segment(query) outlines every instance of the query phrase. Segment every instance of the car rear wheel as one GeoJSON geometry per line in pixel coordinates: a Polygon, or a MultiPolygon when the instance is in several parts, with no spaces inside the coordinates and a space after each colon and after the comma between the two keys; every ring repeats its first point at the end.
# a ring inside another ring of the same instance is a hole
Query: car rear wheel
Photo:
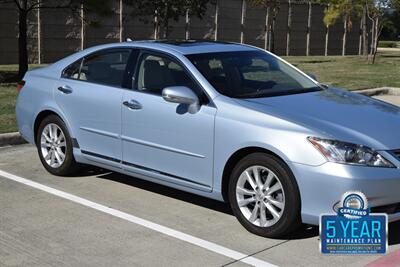
{"type": "Polygon", "coordinates": [[[229,187],[229,198],[232,209],[239,222],[249,231],[258,235],[272,238],[281,237],[288,234],[297,228],[301,224],[300,219],[300,196],[297,184],[292,173],[286,165],[279,159],[271,155],[260,153],[255,153],[247,156],[239,161],[232,172],[229,187]]]}
{"type": "Polygon", "coordinates": [[[73,152],[72,141],[64,122],[56,115],[50,115],[43,120],[39,125],[36,142],[39,156],[42,163],[46,170],[55,175],[64,176],[72,175],[80,169],[80,165],[74,160],[73,152]]]}

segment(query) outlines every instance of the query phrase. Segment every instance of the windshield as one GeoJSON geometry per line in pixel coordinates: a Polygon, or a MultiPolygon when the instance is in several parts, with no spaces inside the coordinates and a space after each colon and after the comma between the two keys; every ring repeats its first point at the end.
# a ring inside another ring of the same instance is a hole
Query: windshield
{"type": "Polygon", "coordinates": [[[220,93],[227,96],[237,98],[257,98],[271,96],[301,93],[316,91],[321,90],[319,86],[284,62],[267,53],[260,51],[245,51],[243,52],[229,52],[207,53],[187,55],[188,58],[197,68],[215,89],[220,93]]]}

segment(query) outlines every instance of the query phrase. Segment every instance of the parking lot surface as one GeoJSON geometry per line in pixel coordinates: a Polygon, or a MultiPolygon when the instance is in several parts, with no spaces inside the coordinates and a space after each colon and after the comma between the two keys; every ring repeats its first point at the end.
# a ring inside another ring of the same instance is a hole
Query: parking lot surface
{"type": "MultiPolygon", "coordinates": [[[[96,168],[89,168],[80,175],[73,177],[56,177],[46,172],[39,161],[35,147],[32,144],[0,148],[0,221],[0,266],[247,266],[251,265],[280,266],[363,266],[378,259],[380,256],[322,256],[319,251],[318,229],[314,227],[305,227],[287,238],[282,240],[262,238],[249,233],[240,225],[232,214],[228,205],[113,172],[96,168]]],[[[390,250],[399,253],[400,243],[399,223],[392,223],[390,227],[390,250]]]]}
{"type": "Polygon", "coordinates": [[[400,96],[396,95],[377,95],[379,96],[375,96],[374,98],[387,102],[388,102],[394,105],[400,106],[400,96]]]}

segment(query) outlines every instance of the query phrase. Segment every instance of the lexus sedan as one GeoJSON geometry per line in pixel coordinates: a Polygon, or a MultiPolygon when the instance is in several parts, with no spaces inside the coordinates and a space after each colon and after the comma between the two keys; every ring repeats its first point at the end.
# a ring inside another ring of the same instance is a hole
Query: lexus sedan
{"type": "Polygon", "coordinates": [[[366,194],[373,212],[386,212],[392,222],[400,218],[400,137],[400,109],[389,104],[361,95],[323,85],[273,54],[252,46],[229,43],[202,41],[132,41],[93,47],[74,54],[46,67],[28,71],[20,84],[16,110],[19,131],[26,140],[37,146],[39,157],[44,166],[51,174],[64,176],[71,175],[79,170],[82,165],[94,165],[213,199],[229,202],[235,216],[248,231],[266,237],[280,237],[289,233],[302,223],[318,225],[320,214],[333,212],[342,195],[347,191],[359,190],[366,194]]]}

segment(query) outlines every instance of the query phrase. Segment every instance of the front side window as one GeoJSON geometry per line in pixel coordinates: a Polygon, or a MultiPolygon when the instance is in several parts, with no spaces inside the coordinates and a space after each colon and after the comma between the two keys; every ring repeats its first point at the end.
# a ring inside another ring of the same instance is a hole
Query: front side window
{"type": "Polygon", "coordinates": [[[169,58],[156,55],[144,54],[141,58],[137,75],[137,82],[136,89],[141,91],[154,94],[161,95],[163,89],[170,86],[185,86],[191,89],[195,92],[199,93],[198,87],[191,78],[182,67],[182,66],[177,63],[169,58]]]}
{"type": "Polygon", "coordinates": [[[95,53],[83,58],[83,62],[80,60],[72,64],[65,69],[63,73],[63,78],[70,78],[90,82],[118,87],[122,85],[123,80],[126,67],[131,51],[130,49],[115,49],[107,51],[102,51],[95,53]]]}
{"type": "Polygon", "coordinates": [[[320,90],[320,87],[302,74],[284,62],[264,52],[258,51],[247,51],[243,52],[230,52],[210,53],[196,54],[187,56],[190,60],[217,91],[222,94],[230,97],[239,98],[253,98],[315,91],[320,90]]]}

